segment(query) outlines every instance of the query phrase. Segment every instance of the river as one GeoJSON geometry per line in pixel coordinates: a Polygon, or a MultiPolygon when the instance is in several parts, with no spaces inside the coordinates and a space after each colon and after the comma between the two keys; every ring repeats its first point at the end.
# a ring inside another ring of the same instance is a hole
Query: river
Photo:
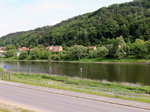
{"type": "Polygon", "coordinates": [[[8,66],[8,70],[18,72],[37,73],[44,73],[49,74],[64,75],[74,77],[79,77],[91,79],[100,80],[105,80],[113,82],[138,83],[145,85],[150,85],[150,65],[148,64],[115,64],[109,63],[105,64],[99,63],[76,63],[58,62],[39,62],[21,61],[0,61],[0,65],[2,68],[5,64],[6,65],[8,66]]]}

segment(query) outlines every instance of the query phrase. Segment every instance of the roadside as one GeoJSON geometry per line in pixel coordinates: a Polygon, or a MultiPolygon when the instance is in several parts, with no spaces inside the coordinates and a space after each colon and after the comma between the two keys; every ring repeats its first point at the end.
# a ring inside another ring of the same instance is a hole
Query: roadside
{"type": "Polygon", "coordinates": [[[34,112],[36,111],[27,110],[29,109],[24,109],[18,106],[18,105],[11,104],[9,103],[8,105],[8,101],[6,104],[6,101],[0,101],[0,112],[34,112]]]}
{"type": "Polygon", "coordinates": [[[150,110],[150,104],[138,102],[126,100],[118,99],[114,98],[110,98],[106,97],[93,95],[87,94],[76,92],[74,92],[66,90],[60,90],[52,88],[43,87],[31,85],[18,83],[11,82],[5,81],[0,81],[0,84],[3,85],[12,86],[20,88],[29,89],[36,91],[38,91],[50,93],[62,95],[66,96],[79,98],[84,99],[91,100],[95,101],[108,103],[113,104],[125,106],[137,108],[141,109],[150,110]]]}
{"type": "Polygon", "coordinates": [[[0,78],[6,81],[16,82],[21,83],[32,85],[40,86],[45,87],[58,89],[62,90],[66,90],[83,93],[95,95],[99,96],[103,96],[112,98],[116,98],[130,100],[141,102],[150,103],[150,86],[145,86],[132,84],[128,84],[112,82],[103,81],[86,79],[82,78],[72,77],[63,76],[49,75],[44,74],[26,73],[16,73],[8,72],[6,73],[2,73],[0,78]]]}

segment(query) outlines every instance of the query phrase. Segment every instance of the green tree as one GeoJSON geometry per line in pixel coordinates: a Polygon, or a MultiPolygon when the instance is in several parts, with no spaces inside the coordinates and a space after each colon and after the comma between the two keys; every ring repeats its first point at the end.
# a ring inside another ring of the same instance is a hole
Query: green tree
{"type": "Polygon", "coordinates": [[[36,48],[34,48],[31,50],[30,51],[29,55],[31,59],[40,59],[41,57],[40,50],[37,46],[36,48]]]}
{"type": "Polygon", "coordinates": [[[70,58],[73,59],[80,59],[86,56],[87,56],[88,52],[88,48],[85,47],[81,45],[75,45],[71,47],[70,50],[69,55],[70,53],[70,58]]]}
{"type": "Polygon", "coordinates": [[[16,47],[13,45],[7,45],[6,48],[6,50],[16,50],[16,47]]]}
{"type": "Polygon", "coordinates": [[[126,38],[128,38],[129,34],[129,27],[128,29],[126,25],[122,25],[120,28],[121,35],[126,38]]]}
{"type": "Polygon", "coordinates": [[[137,39],[136,40],[132,45],[131,49],[134,54],[136,58],[147,58],[148,54],[149,54],[146,44],[143,40],[137,39]]]}
{"type": "Polygon", "coordinates": [[[109,54],[109,50],[105,47],[100,47],[95,50],[90,50],[89,53],[89,57],[92,58],[104,57],[108,55],[109,54]]]}
{"type": "Polygon", "coordinates": [[[150,40],[146,41],[145,43],[147,47],[147,49],[150,55],[150,40]]]}
{"type": "Polygon", "coordinates": [[[112,57],[116,58],[120,58],[120,59],[125,57],[127,54],[126,44],[123,37],[121,36],[119,37],[118,37],[110,42],[112,43],[110,44],[108,44],[107,47],[109,50],[109,56],[112,57]]]}
{"type": "Polygon", "coordinates": [[[116,52],[115,56],[120,59],[124,58],[127,54],[127,49],[126,44],[123,37],[121,36],[119,37],[117,37],[116,41],[117,39],[117,46],[118,48],[117,47],[116,52]]]}
{"type": "Polygon", "coordinates": [[[50,58],[53,60],[60,60],[61,59],[59,55],[57,54],[52,54],[50,58]]]}
{"type": "Polygon", "coordinates": [[[38,58],[43,59],[49,59],[49,58],[51,54],[50,52],[45,50],[41,50],[40,53],[40,57],[38,58]]]}
{"type": "Polygon", "coordinates": [[[16,50],[7,50],[5,54],[5,57],[8,58],[14,57],[18,55],[17,54],[16,50]]]}
{"type": "Polygon", "coordinates": [[[29,58],[27,57],[29,56],[27,51],[23,51],[25,52],[21,52],[19,56],[19,59],[22,60],[29,58]]]}

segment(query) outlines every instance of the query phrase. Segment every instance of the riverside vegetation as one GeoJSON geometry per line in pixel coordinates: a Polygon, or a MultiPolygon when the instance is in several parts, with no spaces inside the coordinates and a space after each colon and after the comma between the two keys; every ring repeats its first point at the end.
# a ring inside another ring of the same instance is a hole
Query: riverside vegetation
{"type": "Polygon", "coordinates": [[[86,79],[74,77],[63,76],[49,75],[43,74],[25,73],[12,73],[4,74],[2,68],[1,71],[1,78],[3,75],[3,80],[11,81],[16,82],[28,84],[41,86],[54,88],[59,89],[68,90],[85,93],[103,96],[118,98],[137,101],[143,102],[150,103],[150,86],[135,85],[118,83],[114,82],[110,82],[95,80],[86,79]],[[9,78],[8,74],[11,76],[9,80],[9,78]]]}
{"type": "Polygon", "coordinates": [[[139,59],[150,59],[150,0],[136,0],[126,3],[118,4],[114,4],[108,7],[104,7],[94,12],[93,12],[78,16],[62,22],[53,26],[48,26],[29,31],[13,33],[7,35],[0,38],[0,46],[9,46],[6,53],[6,57],[9,58],[16,59],[16,51],[15,47],[17,48],[25,46],[33,49],[32,51],[22,52],[19,57],[20,60],[37,60],[35,59],[44,60],[71,60],[98,61],[120,59],[127,59],[123,61],[139,59]],[[48,46],[50,45],[59,45],[63,46],[64,50],[63,52],[54,52],[50,53],[42,46],[48,46]],[[88,46],[97,46],[97,50],[92,50],[88,49],[88,46]],[[16,45],[14,47],[9,44],[16,45]]]}
{"type": "MultiPolygon", "coordinates": [[[[115,4],[108,7],[104,7],[94,12],[78,16],[67,20],[53,26],[47,26],[33,30],[22,32],[12,33],[7,35],[0,38],[0,46],[6,46],[6,50],[5,58],[0,58],[2,60],[41,60],[78,61],[92,61],[125,62],[148,62],[150,58],[150,0],[135,0],[132,2],[120,4],[115,4]],[[45,49],[45,47],[50,45],[62,45],[65,51],[61,52],[50,52],[45,49]],[[17,57],[17,51],[16,49],[24,46],[28,47],[33,49],[21,53],[19,57],[17,57]],[[88,49],[88,46],[96,46],[97,50],[88,49]]],[[[150,86],[135,85],[133,86],[119,83],[111,82],[106,82],[95,80],[84,79],[78,78],[73,78],[65,76],[50,76],[43,74],[19,73],[9,73],[11,76],[10,80],[9,80],[8,75],[3,72],[3,70],[0,70],[4,80],[22,83],[54,88],[81,92],[91,94],[131,100],[143,102],[150,103],[150,86]]]]}
{"type": "Polygon", "coordinates": [[[107,44],[101,46],[97,46],[97,49],[95,50],[89,48],[81,45],[75,45],[71,47],[65,47],[63,52],[51,52],[46,49],[43,45],[39,45],[36,47],[32,48],[32,50],[25,51],[20,53],[19,57],[15,56],[17,55],[17,51],[15,46],[13,45],[7,45],[6,48],[5,58],[1,58],[2,59],[8,58],[10,59],[29,60],[50,60],[73,61],[71,60],[78,61],[115,61],[121,61],[121,60],[126,62],[130,61],[133,62],[139,59],[145,61],[150,59],[150,41],[146,41],[139,39],[135,39],[137,40],[133,43],[127,43],[125,42],[123,37],[122,36],[115,39],[111,39],[107,44]]]}

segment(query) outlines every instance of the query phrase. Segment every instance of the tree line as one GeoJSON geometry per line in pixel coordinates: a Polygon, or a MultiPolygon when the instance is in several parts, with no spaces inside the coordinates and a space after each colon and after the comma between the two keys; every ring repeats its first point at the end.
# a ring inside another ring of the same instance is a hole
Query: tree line
{"type": "MultiPolygon", "coordinates": [[[[76,45],[69,47],[65,47],[63,51],[61,52],[51,52],[44,47],[43,45],[39,45],[27,51],[23,51],[17,58],[21,60],[33,60],[37,59],[54,60],[73,60],[88,59],[100,58],[111,59],[122,59],[126,58],[139,59],[150,59],[150,39],[149,41],[145,41],[140,39],[136,39],[135,42],[132,43],[128,42],[126,43],[123,37],[121,36],[114,39],[110,39],[107,44],[101,45],[102,46],[97,46],[97,50],[91,49],[82,45],[76,45]]],[[[16,57],[17,55],[17,51],[15,46],[13,45],[8,45],[6,48],[5,58],[16,57]]]]}

